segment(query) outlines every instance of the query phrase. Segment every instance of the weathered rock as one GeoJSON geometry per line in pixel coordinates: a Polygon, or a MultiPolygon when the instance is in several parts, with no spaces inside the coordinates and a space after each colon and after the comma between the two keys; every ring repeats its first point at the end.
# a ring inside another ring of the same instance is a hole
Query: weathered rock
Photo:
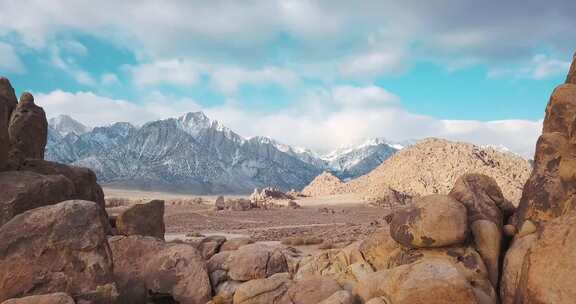
{"type": "Polygon", "coordinates": [[[153,200],[147,203],[133,205],[117,216],[116,221],[116,227],[118,234],[125,235],[133,235],[152,236],[163,240],[165,231],[164,216],[164,200],[153,200]]]}
{"type": "Polygon", "coordinates": [[[95,202],[103,208],[105,205],[104,194],[102,189],[97,182],[97,178],[93,171],[87,168],[71,166],[49,161],[37,159],[25,159],[18,169],[21,171],[29,171],[45,175],[62,175],[73,181],[76,190],[73,199],[87,200],[95,202]]]}
{"type": "Polygon", "coordinates": [[[518,237],[513,241],[512,245],[508,250],[504,259],[503,267],[500,286],[500,298],[502,304],[514,304],[516,293],[520,279],[522,268],[526,254],[538,238],[536,234],[531,234],[524,237],[518,237]]]}
{"type": "Polygon", "coordinates": [[[43,109],[35,104],[33,96],[26,92],[21,95],[19,103],[12,113],[9,124],[8,132],[11,146],[10,157],[14,160],[17,166],[23,160],[27,158],[38,159],[43,159],[45,148],[47,141],[47,135],[48,125],[45,113],[43,109]]]}
{"type": "Polygon", "coordinates": [[[51,293],[53,294],[38,295],[30,296],[16,299],[12,299],[2,302],[2,304],[75,304],[74,300],[68,294],[64,293],[51,293]]]}
{"type": "Polygon", "coordinates": [[[217,212],[219,210],[224,210],[226,207],[225,200],[223,196],[218,196],[215,202],[215,204],[214,208],[217,212]]]}
{"type": "Polygon", "coordinates": [[[242,247],[236,251],[232,251],[227,262],[228,268],[228,275],[232,280],[241,281],[247,281],[257,279],[265,278],[277,273],[288,272],[288,264],[283,252],[282,248],[269,246],[260,244],[251,244],[242,247]]]}
{"type": "Polygon", "coordinates": [[[573,61],[570,68],[566,81],[566,83],[572,84],[576,84],[576,52],[573,57],[573,61]]]}
{"type": "Polygon", "coordinates": [[[232,303],[233,301],[233,297],[235,293],[237,288],[242,284],[241,282],[233,281],[225,281],[217,286],[215,289],[216,297],[223,303],[232,303]]]}
{"type": "Polygon", "coordinates": [[[361,298],[365,301],[379,297],[385,299],[383,303],[406,304],[451,304],[455,303],[464,304],[476,304],[481,302],[477,301],[475,294],[472,287],[469,283],[452,264],[441,259],[425,259],[420,262],[412,264],[396,267],[389,270],[378,272],[371,274],[365,279],[361,280],[357,287],[356,291],[361,298]]]}
{"type": "Polygon", "coordinates": [[[233,300],[233,304],[278,304],[292,283],[289,273],[277,273],[265,279],[252,280],[244,283],[237,288],[233,300]]]}
{"type": "Polygon", "coordinates": [[[370,206],[389,208],[395,208],[409,204],[413,198],[413,196],[401,191],[396,190],[391,187],[386,187],[386,190],[379,191],[377,195],[371,196],[366,197],[370,206]]]}
{"type": "Polygon", "coordinates": [[[466,208],[459,202],[449,196],[443,195],[429,195],[414,200],[413,205],[399,210],[394,213],[390,226],[391,236],[399,243],[407,247],[439,247],[462,243],[466,238],[468,234],[468,224],[466,208]]]}
{"type": "Polygon", "coordinates": [[[248,238],[236,238],[234,239],[226,240],[222,245],[220,248],[220,251],[231,251],[236,250],[245,245],[251,244],[255,242],[252,239],[248,238]]]}
{"type": "Polygon", "coordinates": [[[459,177],[449,195],[453,197],[466,206],[471,229],[474,240],[475,247],[482,256],[490,272],[490,279],[494,286],[498,284],[499,270],[499,261],[503,230],[503,225],[507,218],[512,214],[514,207],[509,201],[505,199],[500,188],[494,179],[488,176],[480,174],[470,173],[459,177]]]}
{"type": "Polygon", "coordinates": [[[39,207],[53,204],[74,198],[75,188],[72,182],[67,178],[61,175],[42,175],[31,172],[5,171],[7,172],[0,172],[0,226],[1,226],[17,215],[28,210],[39,207]]]}
{"type": "Polygon", "coordinates": [[[319,304],[352,304],[354,303],[354,299],[351,293],[345,290],[341,290],[336,292],[326,299],[320,302],[319,304]]]}
{"type": "Polygon", "coordinates": [[[206,303],[211,297],[211,287],[205,263],[199,253],[193,246],[186,244],[167,243],[157,238],[132,235],[134,236],[114,236],[109,241],[114,259],[114,273],[120,294],[119,303],[145,303],[149,292],[171,298],[180,303],[206,303]]]}
{"type": "Polygon", "coordinates": [[[299,281],[295,281],[288,289],[280,303],[285,304],[316,304],[328,298],[336,292],[342,290],[341,286],[339,285],[337,281],[329,277],[323,277],[318,276],[314,277],[309,277],[299,281]]]}
{"type": "Polygon", "coordinates": [[[236,198],[238,199],[230,199],[226,200],[225,205],[225,209],[236,211],[244,211],[252,209],[252,202],[249,200],[241,198],[236,198]]]}
{"type": "Polygon", "coordinates": [[[54,205],[42,207],[27,211],[15,217],[0,228],[0,269],[10,271],[0,271],[0,301],[10,298],[58,292],[66,292],[78,301],[83,300],[95,303],[112,303],[117,295],[112,272],[112,258],[105,235],[107,220],[103,215],[99,206],[92,202],[82,201],[67,201],[54,205]]]}
{"type": "MultiPolygon", "coordinates": [[[[562,304],[574,303],[576,295],[576,254],[576,212],[570,212],[544,224],[541,233],[526,254],[523,264],[514,303],[533,304],[547,303],[562,304]]],[[[531,237],[528,235],[523,238],[531,237]]]]}
{"type": "Polygon", "coordinates": [[[389,268],[389,263],[391,258],[398,254],[402,247],[390,236],[390,226],[386,226],[381,228],[369,236],[363,241],[361,242],[359,250],[360,250],[365,260],[376,270],[384,270],[389,268]]]}
{"type": "Polygon", "coordinates": [[[543,132],[537,142],[534,160],[534,168],[530,177],[524,187],[517,213],[515,222],[518,229],[522,226],[525,220],[531,220],[537,225],[562,215],[576,208],[576,156],[574,152],[576,148],[576,125],[573,120],[576,115],[576,85],[574,81],[574,64],[573,64],[566,83],[557,87],[554,91],[547,106],[543,127],[543,132]]]}
{"type": "Polygon", "coordinates": [[[223,236],[214,235],[216,236],[210,236],[203,239],[202,239],[198,245],[198,249],[205,260],[207,260],[220,251],[221,246],[226,242],[226,238],[223,236]]]}
{"type": "Polygon", "coordinates": [[[0,76],[0,171],[4,170],[7,166],[8,155],[10,147],[10,143],[8,131],[9,123],[11,114],[17,104],[15,93],[8,79],[0,76]]]}

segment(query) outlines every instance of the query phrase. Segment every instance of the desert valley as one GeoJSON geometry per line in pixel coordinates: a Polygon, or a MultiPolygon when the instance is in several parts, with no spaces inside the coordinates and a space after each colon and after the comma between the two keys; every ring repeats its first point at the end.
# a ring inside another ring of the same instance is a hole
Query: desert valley
{"type": "Polygon", "coordinates": [[[0,304],[576,304],[576,54],[565,59],[573,50],[574,4],[568,1],[497,3],[498,10],[476,1],[413,2],[284,0],[272,1],[78,1],[53,0],[0,2],[0,304]]]}

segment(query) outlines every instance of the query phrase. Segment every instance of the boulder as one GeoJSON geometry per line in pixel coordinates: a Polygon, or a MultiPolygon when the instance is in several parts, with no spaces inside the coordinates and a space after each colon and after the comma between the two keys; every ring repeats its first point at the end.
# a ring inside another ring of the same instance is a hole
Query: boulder
{"type": "Polygon", "coordinates": [[[223,196],[218,196],[215,202],[215,204],[214,208],[217,212],[219,210],[223,210],[227,207],[226,206],[225,200],[223,196]]]}
{"type": "Polygon", "coordinates": [[[67,178],[61,175],[42,175],[31,172],[7,171],[5,172],[0,172],[0,226],[1,226],[17,215],[28,210],[44,206],[53,204],[74,198],[75,188],[72,182],[67,178]]]}
{"type": "Polygon", "coordinates": [[[514,206],[509,201],[505,199],[501,190],[494,179],[488,176],[481,174],[469,173],[459,177],[449,195],[453,197],[465,206],[468,212],[468,217],[475,247],[481,255],[490,273],[490,279],[494,287],[498,284],[500,255],[503,231],[503,224],[514,211],[514,206]]]}
{"type": "Polygon", "coordinates": [[[309,277],[299,281],[295,281],[288,289],[280,303],[285,304],[316,304],[321,302],[342,289],[338,282],[332,278],[317,276],[315,277],[309,277]]]}
{"type": "Polygon", "coordinates": [[[228,269],[228,275],[232,280],[241,281],[247,281],[257,279],[265,278],[277,273],[288,272],[288,263],[282,248],[269,246],[261,244],[251,244],[242,247],[235,251],[232,251],[227,261],[228,269]]]}
{"type": "Polygon", "coordinates": [[[339,290],[333,294],[329,297],[318,303],[321,304],[354,304],[354,299],[352,295],[349,291],[343,290],[339,290]]]}
{"type": "Polygon", "coordinates": [[[566,83],[572,84],[576,84],[576,52],[573,57],[573,61],[570,68],[566,81],[566,83]]]}
{"type": "Polygon", "coordinates": [[[231,251],[236,250],[245,245],[251,244],[255,242],[252,239],[248,238],[233,238],[235,239],[230,239],[225,241],[220,248],[220,251],[231,251]]]}
{"type": "Polygon", "coordinates": [[[516,293],[520,279],[520,277],[525,256],[537,239],[537,234],[531,234],[524,237],[519,237],[515,238],[511,246],[506,253],[504,260],[500,286],[500,298],[502,304],[514,304],[516,293]]]}
{"type": "Polygon", "coordinates": [[[470,284],[451,263],[440,259],[425,259],[420,262],[401,266],[368,275],[365,279],[361,280],[356,288],[356,292],[364,302],[371,299],[380,297],[384,303],[405,304],[451,304],[455,303],[464,304],[474,304],[483,303],[478,301],[470,284]]]}
{"type": "Polygon", "coordinates": [[[30,93],[26,92],[21,95],[19,103],[12,113],[9,124],[8,132],[11,146],[10,156],[17,167],[22,160],[27,158],[38,159],[43,159],[45,148],[47,141],[47,135],[48,125],[45,113],[43,109],[35,104],[33,96],[30,93]]]}
{"type": "Polygon", "coordinates": [[[222,245],[226,242],[226,238],[223,236],[214,235],[216,236],[210,236],[202,239],[199,243],[197,248],[200,252],[203,258],[206,260],[210,259],[214,255],[219,252],[222,245]]]}
{"type": "Polygon", "coordinates": [[[95,202],[103,208],[105,205],[103,190],[97,182],[97,178],[93,171],[87,168],[71,166],[49,161],[37,159],[25,159],[19,168],[20,171],[29,171],[45,175],[62,175],[71,180],[74,184],[76,192],[73,198],[74,199],[86,200],[95,202]]]}
{"type": "Polygon", "coordinates": [[[12,299],[2,302],[2,304],[75,304],[74,300],[68,294],[64,293],[53,293],[51,294],[39,295],[29,296],[21,298],[12,299]]]}
{"type": "Polygon", "coordinates": [[[152,236],[164,240],[165,227],[164,220],[164,200],[153,200],[146,203],[133,205],[118,215],[116,219],[116,225],[117,233],[123,235],[133,235],[152,236]]]}
{"type": "Polygon", "coordinates": [[[211,287],[206,266],[200,254],[193,246],[186,244],[167,243],[157,238],[133,235],[134,236],[114,236],[108,241],[114,258],[114,273],[120,294],[119,303],[145,303],[149,298],[148,294],[154,295],[182,303],[207,303],[211,297],[211,287]]]}
{"type": "Polygon", "coordinates": [[[387,224],[385,227],[379,229],[362,241],[359,249],[366,261],[376,270],[383,270],[388,269],[391,258],[398,254],[402,247],[390,236],[390,228],[387,224]]]}
{"type": "Polygon", "coordinates": [[[268,278],[252,280],[244,283],[237,288],[233,298],[233,304],[279,304],[292,283],[289,273],[277,273],[268,278]]]}
{"type": "MultiPolygon", "coordinates": [[[[576,210],[548,222],[542,226],[542,230],[536,241],[525,240],[527,244],[521,244],[517,246],[529,247],[523,261],[514,303],[533,304],[547,303],[562,304],[574,303],[576,295],[576,253],[576,210]]],[[[509,253],[521,257],[523,248],[519,248],[516,252],[509,253]]],[[[512,271],[519,266],[509,265],[512,271]]],[[[524,237],[524,239],[529,238],[532,234],[524,237]]],[[[515,256],[510,256],[510,261],[515,256]]]]}
{"type": "Polygon", "coordinates": [[[215,294],[216,292],[215,298],[216,298],[222,303],[231,303],[233,302],[233,298],[237,288],[242,284],[242,282],[232,281],[225,281],[217,286],[215,289],[215,294]]]}
{"type": "Polygon", "coordinates": [[[408,247],[441,247],[461,243],[468,237],[468,222],[466,209],[462,204],[451,197],[446,195],[429,195],[414,200],[412,206],[401,209],[394,213],[390,225],[390,231],[392,238],[402,245],[408,247]]]}
{"type": "Polygon", "coordinates": [[[11,85],[8,79],[4,77],[0,77],[0,171],[4,170],[8,166],[7,162],[10,145],[8,130],[11,113],[12,113],[17,104],[16,96],[14,90],[11,85]]]}
{"type": "Polygon", "coordinates": [[[537,225],[567,213],[576,207],[576,154],[576,125],[573,120],[576,115],[576,84],[574,80],[574,62],[566,83],[557,87],[554,91],[547,106],[543,126],[542,134],[537,141],[534,159],[534,167],[531,175],[524,187],[518,210],[515,216],[515,223],[519,230],[525,220],[531,220],[537,225]]]}
{"type": "Polygon", "coordinates": [[[226,200],[225,205],[225,209],[236,211],[244,211],[252,209],[252,203],[250,200],[241,198],[236,198],[238,199],[230,199],[226,200]]]}
{"type": "Polygon", "coordinates": [[[84,301],[96,303],[110,303],[115,300],[117,293],[113,278],[112,256],[105,236],[107,221],[100,209],[94,202],[80,201],[66,201],[55,205],[40,207],[18,215],[0,227],[0,268],[7,271],[0,271],[0,301],[16,297],[61,292],[69,293],[76,301],[84,301]]]}

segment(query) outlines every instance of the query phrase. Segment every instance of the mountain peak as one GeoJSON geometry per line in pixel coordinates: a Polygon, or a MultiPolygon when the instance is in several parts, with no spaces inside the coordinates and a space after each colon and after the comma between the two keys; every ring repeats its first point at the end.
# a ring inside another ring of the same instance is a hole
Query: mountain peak
{"type": "Polygon", "coordinates": [[[64,114],[61,114],[57,116],[49,119],[48,124],[61,135],[64,136],[70,133],[73,133],[77,135],[80,135],[87,132],[91,129],[69,116],[64,114]]]}

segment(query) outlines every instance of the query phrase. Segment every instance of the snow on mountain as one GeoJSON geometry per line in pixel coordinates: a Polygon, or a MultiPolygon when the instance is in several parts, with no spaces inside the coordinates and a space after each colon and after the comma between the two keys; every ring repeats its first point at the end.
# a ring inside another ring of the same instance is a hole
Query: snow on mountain
{"type": "Polygon", "coordinates": [[[256,187],[274,186],[285,190],[301,189],[323,171],[330,171],[344,179],[351,178],[368,173],[397,150],[384,140],[378,139],[369,140],[358,146],[340,149],[323,158],[311,150],[282,144],[270,138],[261,136],[244,138],[215,120],[211,120],[203,112],[191,112],[179,117],[149,122],[140,127],[123,122],[91,129],[67,116],[62,116],[49,120],[49,137],[46,154],[47,159],[69,164],[93,168],[101,183],[113,186],[130,188],[198,193],[249,193],[256,187]]]}
{"type": "Polygon", "coordinates": [[[90,130],[90,128],[75,120],[67,115],[59,115],[59,116],[49,119],[49,125],[56,131],[61,135],[64,136],[70,133],[74,133],[78,135],[84,134],[90,130]]]}

